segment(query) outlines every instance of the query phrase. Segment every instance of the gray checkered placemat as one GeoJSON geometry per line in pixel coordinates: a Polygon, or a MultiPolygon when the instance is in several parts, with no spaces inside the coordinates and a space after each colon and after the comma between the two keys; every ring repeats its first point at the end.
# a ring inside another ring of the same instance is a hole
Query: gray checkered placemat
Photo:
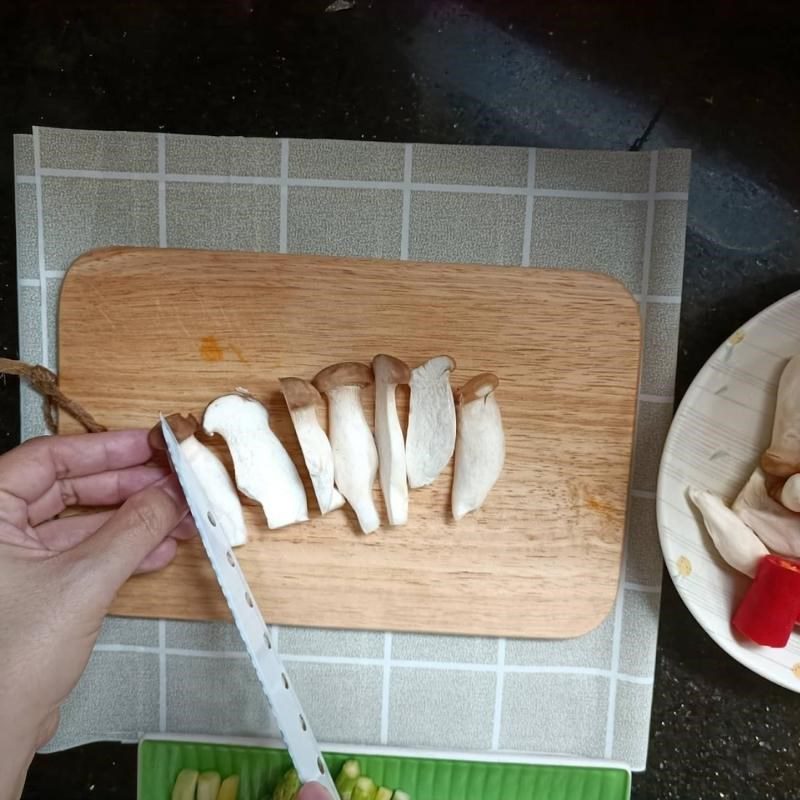
{"type": "MultiPolygon", "coordinates": [[[[319,737],[329,743],[382,745],[446,751],[515,752],[616,759],[643,770],[647,751],[661,578],[654,503],[658,455],[671,418],[679,320],[690,157],[687,151],[628,153],[361,142],[225,138],[143,133],[41,130],[15,138],[15,161],[21,358],[57,367],[56,315],[61,281],[71,260],[90,248],[111,244],[254,250],[551,267],[591,267],[619,278],[640,301],[645,343],[623,584],[613,612],[598,629],[581,638],[564,641],[531,641],[281,628],[276,642],[319,737]]],[[[83,679],[64,708],[54,750],[96,739],[135,740],[141,733],[159,731],[263,736],[277,733],[234,628],[227,624],[108,618],[83,679]]],[[[45,433],[38,399],[22,387],[22,438],[45,433]]]]}

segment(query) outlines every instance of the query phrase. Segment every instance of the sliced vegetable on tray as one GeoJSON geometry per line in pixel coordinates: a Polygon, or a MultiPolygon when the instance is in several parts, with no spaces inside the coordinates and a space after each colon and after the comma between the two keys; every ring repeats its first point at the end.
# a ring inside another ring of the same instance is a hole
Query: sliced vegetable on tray
{"type": "Polygon", "coordinates": [[[197,783],[198,783],[199,773],[197,770],[189,769],[184,769],[178,775],[172,790],[171,800],[195,800],[197,783]]]}
{"type": "MultiPolygon", "coordinates": [[[[372,778],[362,773],[359,762],[353,758],[344,762],[335,780],[335,784],[341,800],[411,800],[410,796],[401,790],[393,790],[384,786],[379,787],[372,778]]],[[[271,800],[296,800],[301,785],[297,772],[293,769],[289,769],[281,778],[278,784],[272,793],[271,800]]]]}
{"type": "Polygon", "coordinates": [[[238,800],[238,796],[240,783],[240,779],[238,775],[231,775],[224,779],[220,788],[217,800],[238,800]]]}

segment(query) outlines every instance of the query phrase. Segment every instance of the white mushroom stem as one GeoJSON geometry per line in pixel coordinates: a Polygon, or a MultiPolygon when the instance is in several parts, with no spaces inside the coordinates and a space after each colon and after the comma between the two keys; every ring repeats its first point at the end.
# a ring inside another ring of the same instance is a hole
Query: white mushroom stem
{"type": "Polygon", "coordinates": [[[453,394],[450,384],[450,374],[457,364],[450,356],[442,355],[433,358],[412,370],[410,381],[410,404],[408,428],[406,438],[406,464],[409,487],[416,488],[431,484],[445,467],[453,455],[456,439],[456,415],[453,394]]]}
{"type": "Polygon", "coordinates": [[[752,529],[763,543],[773,552],[787,556],[800,557],[800,515],[788,509],[769,495],[765,473],[758,467],[733,503],[732,509],[746,525],[752,529]]]}
{"type": "Polygon", "coordinates": [[[373,360],[373,370],[375,381],[375,434],[379,459],[380,482],[385,502],[389,524],[394,526],[406,524],[408,517],[408,484],[407,480],[405,444],[396,404],[396,385],[408,383],[410,376],[410,371],[407,365],[401,361],[388,355],[378,355],[373,360]]]}
{"type": "Polygon", "coordinates": [[[334,486],[334,465],[333,454],[330,442],[317,417],[316,404],[321,401],[321,396],[310,382],[297,378],[281,378],[280,383],[309,474],[320,511],[323,515],[344,505],[345,499],[334,486]]]}
{"type": "Polygon", "coordinates": [[[481,507],[500,474],[504,463],[505,453],[505,440],[500,411],[494,393],[499,381],[495,375],[484,373],[470,380],[457,394],[458,425],[455,452],[455,471],[452,492],[452,513],[456,520],[481,507]]]}
{"type": "MultiPolygon", "coordinates": [[[[191,465],[195,475],[204,491],[214,518],[225,534],[232,548],[238,547],[247,543],[247,531],[241,503],[235,486],[225,466],[213,451],[200,442],[193,434],[200,425],[192,415],[184,417],[178,414],[172,414],[166,419],[176,436],[184,456],[191,465]]],[[[149,439],[154,449],[163,450],[165,446],[159,424],[151,431],[149,439]]]]}
{"type": "Polygon", "coordinates": [[[336,485],[356,514],[363,533],[371,533],[379,527],[380,519],[373,499],[373,487],[378,469],[378,455],[374,439],[364,414],[360,394],[361,387],[372,383],[372,371],[367,365],[355,363],[344,363],[331,366],[321,371],[313,380],[315,387],[327,396],[329,409],[329,436],[334,458],[334,477],[336,485]]]}
{"type": "Polygon", "coordinates": [[[789,360],[782,372],[778,388],[771,445],[762,457],[761,464],[766,473],[779,477],[787,477],[800,472],[800,353],[789,360]]]}
{"type": "Polygon", "coordinates": [[[221,435],[227,443],[233,458],[237,485],[241,492],[262,504],[269,529],[278,528],[308,519],[307,500],[302,482],[295,466],[282,444],[269,427],[269,416],[264,406],[249,395],[238,393],[223,396],[213,401],[205,411],[203,424],[207,433],[221,435]]]}
{"type": "Polygon", "coordinates": [[[732,567],[738,571],[751,577],[755,576],[760,560],[770,552],[753,531],[717,496],[707,491],[689,488],[688,493],[692,502],[701,513],[707,530],[720,556],[732,567]]]}

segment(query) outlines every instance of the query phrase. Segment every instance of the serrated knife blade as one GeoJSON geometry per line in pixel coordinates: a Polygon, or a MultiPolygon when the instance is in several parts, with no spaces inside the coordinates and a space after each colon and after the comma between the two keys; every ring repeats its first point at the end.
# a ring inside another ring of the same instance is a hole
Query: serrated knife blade
{"type": "Polygon", "coordinates": [[[189,509],[232,615],[279,727],[282,737],[302,782],[316,781],[328,790],[334,800],[339,800],[338,793],[310,726],[277,652],[273,646],[270,632],[232,549],[224,533],[213,516],[206,494],[168,424],[162,414],[161,425],[171,462],[186,497],[189,509]]]}

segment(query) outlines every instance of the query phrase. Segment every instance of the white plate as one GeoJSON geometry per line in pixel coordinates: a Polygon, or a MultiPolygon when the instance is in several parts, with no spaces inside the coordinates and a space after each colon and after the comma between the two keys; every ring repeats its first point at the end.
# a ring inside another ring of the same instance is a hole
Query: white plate
{"type": "Polygon", "coordinates": [[[735,333],[714,353],[692,382],[674,418],[662,456],[657,489],[657,512],[660,540],[665,560],[676,588],[693,616],[713,639],[736,660],[772,682],[800,693],[800,635],[797,628],[784,649],[762,647],[745,640],[733,631],[730,620],[750,580],[734,571],[719,557],[698,513],[687,499],[687,486],[707,489],[731,501],[745,483],[769,442],[779,375],[788,358],[800,352],[800,291],[767,308],[735,333]]]}

